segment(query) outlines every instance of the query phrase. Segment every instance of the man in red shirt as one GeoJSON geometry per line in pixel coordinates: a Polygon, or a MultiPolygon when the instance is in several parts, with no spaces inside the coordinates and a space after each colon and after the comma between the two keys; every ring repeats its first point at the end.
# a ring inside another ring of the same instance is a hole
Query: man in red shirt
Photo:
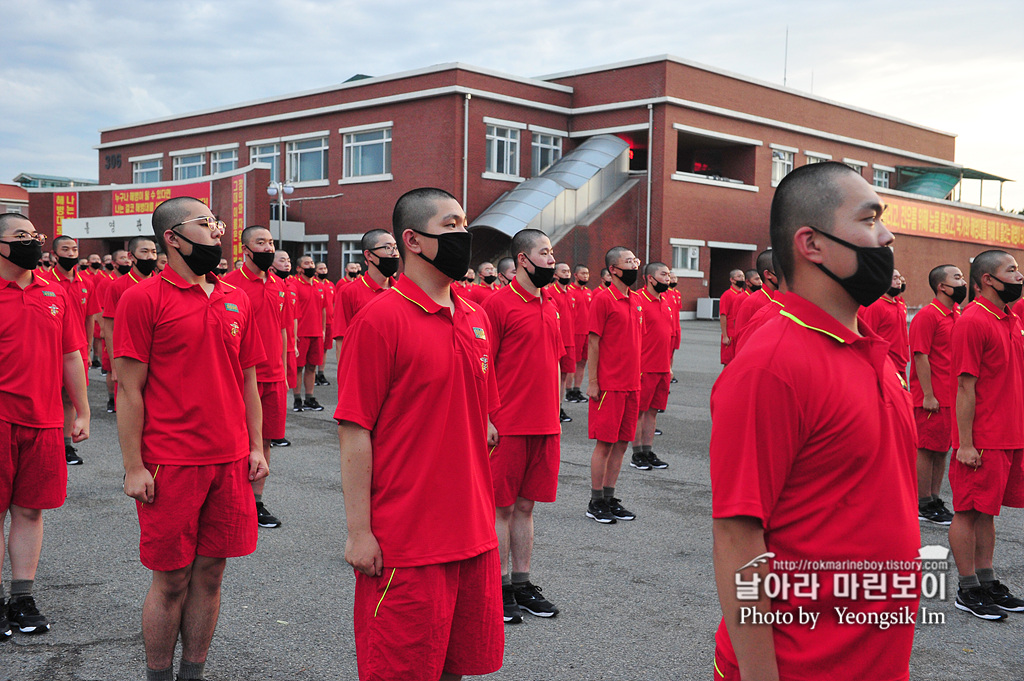
{"type": "Polygon", "coordinates": [[[493,264],[489,262],[484,262],[479,264],[478,269],[481,281],[479,285],[473,286],[469,294],[471,300],[482,304],[486,299],[502,288],[502,285],[498,281],[497,270],[493,264]]]}
{"type": "Polygon", "coordinates": [[[759,276],[760,287],[740,303],[735,312],[736,332],[737,337],[744,335],[744,328],[751,318],[758,310],[772,302],[774,295],[778,290],[778,283],[772,262],[772,252],[770,248],[758,254],[756,261],[757,269],[752,271],[759,276]]]}
{"type": "Polygon", "coordinates": [[[487,416],[500,406],[494,374],[491,326],[484,310],[452,293],[451,282],[463,276],[469,263],[471,243],[465,213],[451,193],[423,187],[404,194],[394,206],[393,231],[406,265],[399,282],[367,305],[346,332],[339,374],[338,424],[347,530],[345,559],[356,571],[354,622],[357,660],[360,678],[453,680],[500,669],[504,648],[500,572],[488,447],[499,443],[487,416]]]}
{"type": "MultiPolygon", "coordinates": [[[[78,244],[73,238],[66,236],[57,236],[53,242],[54,268],[45,278],[62,286],[70,302],[74,303],[70,309],[83,332],[83,339],[87,339],[95,321],[95,317],[100,311],[100,303],[94,292],[94,280],[77,269],[78,244]]],[[[72,434],[75,416],[75,411],[67,391],[63,389],[61,393],[64,412],[64,439],[65,457],[67,465],[81,465],[83,461],[74,446],[72,434]]],[[[85,340],[81,349],[88,385],[89,345],[85,340]]]]}
{"type": "Polygon", "coordinates": [[[314,383],[316,366],[323,364],[324,340],[326,333],[326,313],[325,294],[315,278],[315,266],[311,256],[305,255],[298,259],[297,275],[289,281],[296,298],[298,327],[298,352],[297,361],[298,373],[303,377],[295,382],[304,390],[305,399],[301,401],[297,394],[294,402],[293,411],[323,411],[322,407],[314,396],[314,383]]]}
{"type": "MultiPolygon", "coordinates": [[[[271,442],[285,439],[287,403],[287,387],[285,377],[287,337],[289,295],[282,280],[272,273],[275,249],[272,233],[264,226],[255,225],[245,228],[240,236],[244,259],[242,268],[230,272],[223,277],[224,282],[242,290],[248,297],[252,306],[254,319],[266,357],[255,367],[262,412],[262,449],[264,458],[269,465],[271,442]]],[[[265,528],[281,527],[281,521],[269,511],[262,501],[266,479],[262,478],[252,482],[258,525],[265,528]]]]}
{"type": "Polygon", "coordinates": [[[560,425],[556,415],[558,404],[558,363],[565,350],[557,308],[552,298],[552,288],[539,286],[544,271],[549,271],[555,260],[549,238],[540,230],[524,229],[513,236],[510,250],[518,259],[516,274],[511,284],[486,300],[483,306],[491,322],[494,369],[502,405],[489,415],[500,437],[497,445],[491,452],[490,464],[496,504],[496,525],[501,563],[504,621],[512,624],[522,620],[521,609],[540,617],[552,617],[560,611],[530,582],[535,502],[555,502],[560,458],[560,425]]]}
{"type": "Polygon", "coordinates": [[[354,261],[346,264],[344,270],[344,277],[337,282],[336,287],[342,287],[356,280],[361,274],[361,267],[359,263],[354,261]]]}
{"type": "Polygon", "coordinates": [[[589,345],[587,331],[589,323],[589,313],[593,292],[588,288],[589,276],[589,269],[584,265],[578,264],[573,267],[574,281],[569,285],[569,290],[574,302],[573,314],[575,361],[575,370],[573,380],[574,387],[569,401],[578,403],[587,402],[588,398],[581,391],[588,355],[589,345]]]}
{"type": "MultiPolygon", "coordinates": [[[[671,344],[670,362],[670,366],[673,366],[675,352],[681,347],[681,328],[680,324],[681,304],[681,294],[676,288],[678,284],[678,277],[670,271],[670,278],[669,289],[666,293],[671,307],[673,311],[673,332],[671,344]]],[[[673,374],[670,379],[670,384],[679,383],[673,374]]]]}
{"type": "Polygon", "coordinates": [[[381,229],[374,229],[364,234],[361,240],[364,258],[368,265],[367,272],[358,279],[342,289],[338,289],[332,324],[332,336],[337,341],[335,345],[340,368],[340,360],[342,343],[349,324],[358,312],[379,294],[389,289],[394,282],[393,278],[397,273],[400,262],[397,245],[394,236],[388,231],[381,229]]]}
{"type": "MultiPolygon", "coordinates": [[[[336,295],[336,287],[329,279],[328,266],[323,262],[318,262],[315,267],[318,283],[323,290],[326,313],[324,347],[325,355],[333,346],[333,336],[329,333],[331,321],[334,316],[334,303],[336,295]]],[[[317,365],[314,382],[316,386],[330,386],[331,384],[324,374],[324,365],[317,365]]]]}
{"type": "Polygon", "coordinates": [[[898,270],[894,270],[891,279],[891,286],[879,300],[859,311],[858,316],[871,330],[888,341],[890,346],[890,356],[901,375],[905,376],[910,354],[907,320],[907,306],[899,296],[901,289],[901,276],[898,270]]]}
{"type": "Polygon", "coordinates": [[[516,267],[516,263],[514,259],[506,256],[500,259],[497,264],[498,283],[503,287],[508,286],[515,275],[516,267]]]}
{"type": "MultiPolygon", "coordinates": [[[[296,363],[298,354],[297,343],[297,330],[296,301],[291,278],[292,271],[290,257],[285,250],[277,250],[274,254],[273,265],[269,271],[281,279],[286,295],[285,311],[286,315],[286,384],[287,388],[293,390],[293,395],[301,405],[301,397],[298,390],[297,371],[296,363]]],[[[286,447],[291,445],[290,440],[283,438],[271,438],[271,447],[286,447]]],[[[338,288],[343,285],[339,281],[338,288]]]]}
{"type": "Polygon", "coordinates": [[[735,269],[730,272],[730,286],[720,297],[719,309],[720,315],[721,339],[720,360],[723,365],[728,365],[735,353],[735,349],[731,346],[733,338],[736,332],[736,314],[739,306],[749,294],[745,286],[745,279],[743,270],[735,269]]]}
{"type": "Polygon", "coordinates": [[[880,219],[885,208],[870,184],[843,163],[803,165],[786,176],[776,189],[771,208],[770,235],[778,268],[789,288],[786,309],[762,327],[721,374],[712,392],[710,449],[715,577],[724,618],[716,634],[715,679],[745,678],[858,680],[867,678],[907,681],[914,630],[913,616],[918,606],[920,529],[915,516],[914,430],[911,400],[887,354],[887,343],[857,323],[857,310],[887,290],[892,263],[892,235],[880,219]],[[849,563],[850,569],[813,569],[817,561],[849,563]],[[865,561],[903,569],[862,567],[865,561]],[[788,587],[773,591],[773,580],[788,587]]]}
{"type": "Polygon", "coordinates": [[[970,281],[976,295],[952,328],[952,373],[957,382],[952,438],[955,447],[949,470],[954,512],[948,538],[960,579],[954,606],[984,620],[1002,620],[1008,612],[1024,612],[1024,601],[1016,597],[997,578],[993,566],[995,539],[994,518],[1004,506],[1024,508],[1024,418],[1024,324],[1008,307],[1020,297],[1024,279],[1014,258],[1002,250],[985,250],[971,262],[970,281]]]}
{"type": "Polygon", "coordinates": [[[639,406],[641,345],[643,318],[639,295],[629,289],[636,283],[640,262],[631,251],[623,247],[615,247],[606,252],[605,261],[613,280],[612,286],[595,294],[592,301],[589,322],[588,437],[596,441],[591,461],[592,496],[585,515],[603,524],[635,520],[635,514],[627,510],[613,494],[628,442],[635,437],[639,406]]]}
{"type": "MultiPolygon", "coordinates": [[[[575,298],[568,289],[571,282],[571,272],[567,263],[562,262],[555,265],[554,272],[554,281],[551,285],[552,298],[557,306],[559,315],[562,336],[565,347],[559,363],[560,371],[560,380],[559,385],[565,389],[565,398],[567,402],[573,401],[573,383],[576,366],[574,313],[575,298]]],[[[560,407],[560,418],[562,422],[569,422],[573,420],[560,407]]]]}
{"type": "Polygon", "coordinates": [[[632,467],[644,470],[668,468],[668,463],[660,459],[653,450],[657,412],[666,408],[672,371],[670,362],[672,349],[673,327],[678,327],[678,315],[667,295],[671,271],[665,263],[655,262],[644,266],[646,285],[638,294],[643,316],[643,332],[640,363],[641,379],[639,402],[639,422],[630,463],[632,467]]]}
{"type": "Polygon", "coordinates": [[[935,295],[933,301],[918,312],[910,324],[909,341],[911,353],[910,388],[913,396],[917,436],[917,465],[919,508],[919,519],[948,526],[954,516],[939,497],[946,461],[946,455],[951,445],[951,413],[955,398],[954,379],[951,372],[952,360],[952,331],[960,313],[958,305],[966,300],[967,284],[960,269],[952,265],[940,265],[929,273],[929,284],[935,295]]]}
{"type": "Polygon", "coordinates": [[[160,203],[153,212],[151,224],[170,260],[165,271],[128,289],[118,303],[113,336],[118,381],[118,428],[125,470],[124,493],[136,500],[140,527],[140,559],[152,572],[152,582],[143,607],[142,623],[147,665],[147,681],[171,681],[175,646],[180,634],[183,650],[177,679],[202,679],[208,650],[216,625],[226,558],[247,555],[256,550],[257,528],[251,482],[267,475],[268,468],[262,453],[260,400],[255,366],[265,358],[247,295],[211,274],[221,258],[220,239],[226,229],[200,200],[182,196],[160,203]],[[181,386],[202,386],[201,390],[180,391],[181,386]]]}
{"type": "Polygon", "coordinates": [[[81,319],[72,309],[79,301],[69,299],[63,287],[35,274],[45,238],[22,214],[0,214],[0,338],[0,429],[0,571],[6,551],[11,561],[11,598],[8,602],[0,584],[0,642],[11,637],[11,622],[24,634],[40,634],[50,630],[47,618],[39,613],[32,593],[43,537],[42,510],[61,507],[66,497],[67,471],[66,460],[61,457],[64,415],[61,402],[61,385],[68,394],[76,414],[70,432],[74,443],[89,437],[90,412],[86,392],[86,380],[81,349],[86,343],[81,319]],[[12,518],[6,539],[3,529],[8,512],[12,518]]]}

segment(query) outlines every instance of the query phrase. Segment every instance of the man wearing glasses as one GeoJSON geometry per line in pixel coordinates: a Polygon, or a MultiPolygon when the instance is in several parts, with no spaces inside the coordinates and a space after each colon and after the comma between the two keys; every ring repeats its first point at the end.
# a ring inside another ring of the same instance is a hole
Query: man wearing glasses
{"type": "Polygon", "coordinates": [[[400,259],[395,239],[387,230],[375,229],[363,234],[361,241],[364,258],[368,265],[367,272],[349,286],[337,288],[332,325],[332,336],[335,340],[336,357],[340,363],[342,341],[352,317],[378,294],[389,289],[397,273],[400,259]]]}
{"type": "Polygon", "coordinates": [[[225,228],[202,202],[186,196],[162,202],[151,215],[155,233],[169,259],[164,272],[129,289],[119,302],[113,333],[115,364],[119,381],[118,428],[125,470],[124,493],[136,500],[140,529],[140,559],[152,572],[152,584],[143,606],[142,626],[146,652],[148,681],[171,681],[174,651],[180,633],[182,653],[178,679],[202,679],[208,650],[216,625],[226,558],[253,553],[258,536],[252,482],[268,475],[262,444],[262,413],[255,366],[265,358],[248,295],[211,274],[221,259],[220,239],[225,228]],[[181,386],[202,386],[201,390],[181,390],[181,386]]]}
{"type": "Polygon", "coordinates": [[[0,570],[3,562],[5,544],[11,560],[11,598],[9,603],[0,584],[0,642],[11,636],[11,622],[25,634],[41,634],[49,630],[49,623],[36,607],[32,593],[43,533],[42,509],[60,508],[66,498],[67,466],[62,455],[64,415],[60,387],[65,389],[76,413],[70,433],[75,443],[88,438],[90,415],[81,347],[87,344],[82,324],[71,308],[78,303],[69,299],[63,287],[33,273],[40,260],[44,238],[28,219],[18,214],[4,214],[0,216],[0,335],[4,340],[0,345],[0,570]],[[9,511],[11,519],[9,538],[4,542],[3,526],[9,511]]]}

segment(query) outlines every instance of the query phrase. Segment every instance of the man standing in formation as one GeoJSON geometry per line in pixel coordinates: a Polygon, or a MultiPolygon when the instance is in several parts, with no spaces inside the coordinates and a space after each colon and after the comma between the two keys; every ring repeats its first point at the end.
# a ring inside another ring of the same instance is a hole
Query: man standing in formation
{"type": "Polygon", "coordinates": [[[366,273],[353,282],[338,288],[332,323],[332,333],[339,362],[343,340],[350,322],[360,310],[380,293],[389,289],[394,282],[393,278],[397,273],[400,261],[395,237],[384,229],[375,229],[363,234],[361,244],[364,259],[368,266],[366,273]]]}
{"type": "Polygon", "coordinates": [[[314,396],[314,386],[316,367],[323,363],[326,316],[325,294],[315,278],[315,267],[311,256],[305,255],[298,259],[298,274],[290,280],[291,287],[296,299],[298,327],[298,348],[297,365],[301,380],[297,376],[293,411],[323,411],[322,407],[314,396]],[[297,393],[301,389],[305,396],[302,400],[297,393]]]}
{"type": "Polygon", "coordinates": [[[884,295],[870,305],[862,308],[858,314],[859,319],[867,325],[872,331],[886,340],[889,344],[889,354],[901,375],[905,377],[910,353],[907,320],[907,305],[900,296],[902,288],[900,271],[893,269],[890,286],[884,295]]]}
{"type": "MultiPolygon", "coordinates": [[[[571,401],[571,385],[575,372],[576,365],[575,358],[574,298],[568,290],[568,286],[571,282],[569,265],[565,263],[557,263],[551,273],[553,281],[550,285],[552,299],[557,306],[564,348],[559,360],[560,376],[559,387],[566,389],[566,402],[571,401]]],[[[571,418],[560,408],[560,422],[571,422],[571,418]]],[[[550,268],[540,268],[542,272],[550,268]]]]}
{"type": "Polygon", "coordinates": [[[732,359],[735,354],[735,348],[731,345],[736,332],[736,314],[739,307],[749,294],[746,288],[743,270],[735,269],[730,272],[730,287],[721,295],[719,305],[721,336],[720,360],[723,365],[727,365],[732,359]]]}
{"type": "Polygon", "coordinates": [[[579,403],[587,402],[588,398],[582,392],[582,384],[588,356],[588,333],[590,306],[592,298],[592,292],[587,286],[589,279],[589,269],[584,265],[578,264],[573,267],[573,275],[574,281],[568,287],[569,292],[573,299],[573,316],[575,363],[571,394],[567,396],[567,401],[579,403]]]}
{"type": "MultiPolygon", "coordinates": [[[[331,323],[334,317],[334,303],[336,296],[336,286],[330,281],[327,264],[323,262],[317,262],[315,268],[317,283],[323,291],[326,315],[325,320],[324,353],[325,358],[328,352],[333,346],[333,337],[330,332],[331,323]]],[[[317,367],[314,382],[315,386],[330,386],[331,382],[324,375],[323,359],[317,367]]]]}
{"type": "Polygon", "coordinates": [[[646,285],[637,296],[642,309],[643,329],[640,370],[639,421],[630,463],[632,467],[642,470],[663,469],[668,467],[668,463],[660,459],[653,450],[657,412],[666,409],[672,375],[671,364],[673,327],[678,327],[678,316],[667,297],[670,275],[669,268],[664,263],[656,262],[645,265],[644,272],[646,285]]]}

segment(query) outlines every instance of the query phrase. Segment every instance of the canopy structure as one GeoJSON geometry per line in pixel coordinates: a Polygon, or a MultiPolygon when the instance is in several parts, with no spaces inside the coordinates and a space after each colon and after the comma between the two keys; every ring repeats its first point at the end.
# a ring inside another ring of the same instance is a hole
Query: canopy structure
{"type": "MultiPolygon", "coordinates": [[[[996,181],[1000,183],[999,206],[1002,210],[1002,184],[1014,180],[968,168],[953,166],[897,166],[897,183],[895,188],[902,191],[940,199],[949,198],[956,188],[956,200],[959,200],[959,188],[963,180],[978,180],[983,186],[984,181],[996,181]]],[[[981,205],[981,193],[979,189],[979,205],[981,205]]]]}

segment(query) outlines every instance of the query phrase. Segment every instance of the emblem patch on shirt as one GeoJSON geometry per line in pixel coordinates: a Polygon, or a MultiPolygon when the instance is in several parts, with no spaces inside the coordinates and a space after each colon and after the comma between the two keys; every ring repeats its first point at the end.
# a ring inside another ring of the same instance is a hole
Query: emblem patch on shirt
{"type": "Polygon", "coordinates": [[[56,305],[55,304],[51,304],[48,308],[52,316],[56,316],[60,313],[60,308],[56,305]]]}
{"type": "Polygon", "coordinates": [[[43,291],[42,294],[45,297],[56,297],[56,293],[51,291],[43,291]]]}
{"type": "Polygon", "coordinates": [[[240,329],[238,322],[232,322],[229,326],[231,335],[232,337],[236,337],[239,335],[240,329]]]}
{"type": "Polygon", "coordinates": [[[481,368],[484,375],[486,375],[488,370],[489,364],[489,359],[487,355],[482,355],[480,359],[481,368]]]}
{"type": "Polygon", "coordinates": [[[482,340],[486,340],[485,332],[482,328],[478,327],[473,327],[473,331],[476,338],[482,340]]]}
{"type": "Polygon", "coordinates": [[[237,305],[233,303],[225,303],[225,309],[232,312],[239,312],[237,305]]]}

